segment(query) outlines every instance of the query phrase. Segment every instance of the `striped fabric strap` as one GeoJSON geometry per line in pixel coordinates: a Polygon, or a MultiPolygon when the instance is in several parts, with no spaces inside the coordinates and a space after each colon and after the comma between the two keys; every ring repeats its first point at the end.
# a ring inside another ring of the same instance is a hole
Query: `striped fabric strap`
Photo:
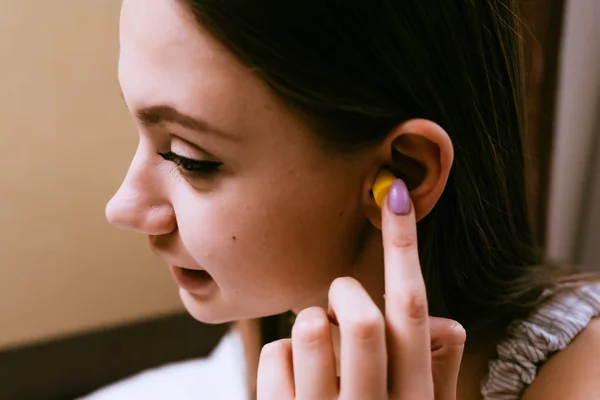
{"type": "Polygon", "coordinates": [[[518,400],[526,387],[532,383],[536,376],[538,368],[555,353],[564,349],[590,322],[594,318],[600,315],[600,283],[577,286],[560,293],[544,304],[527,319],[515,321],[508,326],[505,338],[497,347],[498,357],[490,362],[488,374],[482,385],[482,399],[487,400],[518,400]]]}

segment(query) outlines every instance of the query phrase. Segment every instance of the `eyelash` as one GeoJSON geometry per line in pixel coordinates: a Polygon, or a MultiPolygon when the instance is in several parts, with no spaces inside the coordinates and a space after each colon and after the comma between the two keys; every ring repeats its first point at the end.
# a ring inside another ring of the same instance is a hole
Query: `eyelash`
{"type": "Polygon", "coordinates": [[[223,163],[212,161],[202,161],[186,158],[170,151],[166,152],[156,152],[160,157],[167,161],[174,163],[181,174],[185,176],[203,179],[210,179],[217,173],[222,164],[223,163]]]}

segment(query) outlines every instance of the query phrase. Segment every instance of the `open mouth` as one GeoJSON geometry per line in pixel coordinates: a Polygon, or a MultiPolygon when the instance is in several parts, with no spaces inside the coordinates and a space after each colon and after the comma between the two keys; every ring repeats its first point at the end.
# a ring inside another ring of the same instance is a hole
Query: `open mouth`
{"type": "Polygon", "coordinates": [[[178,286],[183,289],[194,294],[203,294],[212,289],[212,287],[215,282],[209,273],[204,270],[195,270],[177,267],[175,266],[168,266],[178,286]]]}
{"type": "Polygon", "coordinates": [[[182,268],[178,268],[183,272],[181,273],[187,277],[187,278],[195,280],[211,280],[212,278],[209,273],[203,270],[193,270],[182,268]]]}

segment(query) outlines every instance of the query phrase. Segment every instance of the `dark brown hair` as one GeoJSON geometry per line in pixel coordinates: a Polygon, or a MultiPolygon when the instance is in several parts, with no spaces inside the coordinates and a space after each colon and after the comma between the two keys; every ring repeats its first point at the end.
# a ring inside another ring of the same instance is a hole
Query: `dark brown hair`
{"type": "Polygon", "coordinates": [[[183,0],[198,22],[271,87],[281,100],[306,121],[325,146],[333,151],[355,151],[381,142],[394,126],[410,118],[425,118],[436,122],[449,133],[455,148],[455,161],[446,189],[433,211],[418,224],[420,256],[432,314],[454,318],[470,330],[503,324],[527,313],[536,305],[543,292],[555,282],[555,269],[543,263],[535,247],[527,213],[524,175],[523,109],[519,23],[512,0],[183,0]]]}

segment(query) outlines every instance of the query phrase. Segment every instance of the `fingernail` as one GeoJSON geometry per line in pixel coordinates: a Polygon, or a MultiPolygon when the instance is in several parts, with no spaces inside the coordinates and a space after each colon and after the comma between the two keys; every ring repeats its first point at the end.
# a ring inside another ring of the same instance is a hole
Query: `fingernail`
{"type": "Polygon", "coordinates": [[[389,207],[392,212],[397,215],[406,215],[410,213],[411,202],[408,189],[403,180],[397,179],[392,184],[388,195],[388,199],[389,207]]]}

